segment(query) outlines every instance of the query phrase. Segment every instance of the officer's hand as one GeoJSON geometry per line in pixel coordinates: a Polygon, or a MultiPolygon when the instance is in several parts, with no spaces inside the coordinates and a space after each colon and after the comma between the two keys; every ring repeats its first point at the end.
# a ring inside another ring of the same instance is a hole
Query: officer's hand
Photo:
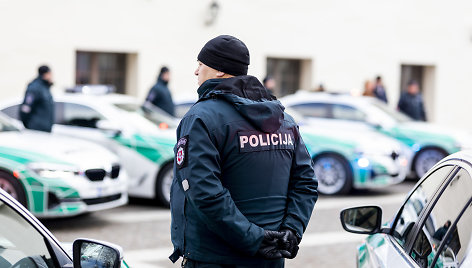
{"type": "Polygon", "coordinates": [[[272,259],[287,258],[291,256],[291,253],[286,250],[277,248],[282,241],[284,234],[284,233],[276,231],[265,230],[264,233],[264,238],[258,251],[258,254],[267,259],[272,259]]]}
{"type": "Polygon", "coordinates": [[[280,247],[290,253],[290,256],[285,258],[291,259],[295,258],[298,252],[299,246],[298,248],[299,240],[298,238],[292,230],[288,229],[283,229],[285,230],[280,230],[283,235],[283,236],[280,242],[281,243],[280,247]]]}

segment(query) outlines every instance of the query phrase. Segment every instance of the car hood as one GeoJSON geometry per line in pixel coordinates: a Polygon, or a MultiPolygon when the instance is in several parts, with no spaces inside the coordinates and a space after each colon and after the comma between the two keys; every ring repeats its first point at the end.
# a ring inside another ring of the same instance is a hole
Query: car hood
{"type": "Polygon", "coordinates": [[[113,164],[118,162],[117,157],[106,149],[93,143],[74,138],[67,137],[60,135],[36,131],[26,130],[22,131],[0,132],[0,147],[8,149],[7,155],[16,155],[17,160],[21,159],[24,164],[31,162],[51,162],[61,164],[73,165],[81,169],[98,168],[106,168],[113,164]]]}

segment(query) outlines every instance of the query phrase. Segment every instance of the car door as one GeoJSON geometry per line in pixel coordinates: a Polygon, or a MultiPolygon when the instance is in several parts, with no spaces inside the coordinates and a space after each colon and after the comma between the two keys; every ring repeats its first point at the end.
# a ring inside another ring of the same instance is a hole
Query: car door
{"type": "Polygon", "coordinates": [[[464,168],[461,167],[456,170],[453,175],[448,181],[446,186],[442,189],[439,197],[425,214],[426,215],[420,225],[410,251],[410,257],[421,267],[459,267],[466,256],[466,252],[470,246],[472,230],[472,179],[469,172],[464,168]]]}
{"type": "Polygon", "coordinates": [[[45,232],[46,228],[39,222],[17,202],[10,197],[0,188],[0,267],[45,267],[49,268],[72,267],[72,260],[58,244],[49,232],[45,232]]]}
{"type": "Polygon", "coordinates": [[[387,235],[383,234],[377,234],[367,240],[366,254],[365,259],[369,261],[360,266],[365,267],[404,267],[413,261],[409,255],[411,241],[416,237],[418,226],[422,222],[422,218],[437,196],[440,190],[445,184],[447,180],[456,169],[455,165],[447,164],[436,168],[425,177],[409,195],[407,199],[399,210],[390,226],[390,231],[387,235]]]}

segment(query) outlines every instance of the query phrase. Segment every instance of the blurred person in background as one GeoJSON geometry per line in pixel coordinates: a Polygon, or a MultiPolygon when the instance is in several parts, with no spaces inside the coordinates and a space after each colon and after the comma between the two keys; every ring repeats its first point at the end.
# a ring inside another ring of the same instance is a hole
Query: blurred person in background
{"type": "Polygon", "coordinates": [[[38,77],[28,84],[23,102],[20,107],[19,111],[21,120],[26,128],[29,129],[47,132],[51,132],[54,121],[54,102],[50,90],[51,85],[53,84],[52,79],[52,73],[49,67],[45,65],[38,67],[38,77]]]}
{"type": "Polygon", "coordinates": [[[385,102],[386,103],[388,103],[386,92],[386,90],[383,84],[381,76],[377,76],[375,80],[374,88],[373,92],[374,92],[375,97],[385,102]]]}
{"type": "Polygon", "coordinates": [[[271,268],[284,267],[284,258],[294,258],[298,251],[298,245],[307,226],[317,198],[317,181],[314,177],[313,163],[293,118],[284,112],[284,108],[254,76],[247,75],[250,60],[248,48],[241,40],[229,35],[222,35],[208,41],[198,55],[198,66],[194,74],[198,77],[198,91],[199,99],[182,119],[177,130],[177,142],[175,146],[174,177],[171,190],[171,207],[172,221],[171,234],[174,251],[170,258],[174,263],[183,255],[182,267],[244,267],[271,268]]]}
{"type": "Polygon", "coordinates": [[[316,92],[325,92],[326,91],[323,84],[321,82],[318,87],[315,89],[313,90],[316,92]]]}
{"type": "Polygon", "coordinates": [[[374,93],[374,83],[372,81],[368,80],[366,80],[364,84],[364,90],[362,95],[364,96],[375,97],[377,96],[374,93]]]}
{"type": "Polygon", "coordinates": [[[423,99],[419,89],[419,83],[415,80],[410,80],[406,92],[403,92],[398,103],[398,110],[408,115],[415,120],[422,121],[426,121],[426,115],[424,109],[423,99]]]}
{"type": "Polygon", "coordinates": [[[268,75],[263,80],[263,84],[265,88],[269,91],[271,95],[274,95],[276,85],[276,81],[275,80],[272,76],[268,75]]]}
{"type": "Polygon", "coordinates": [[[150,90],[146,99],[146,102],[151,102],[154,106],[158,107],[166,112],[174,117],[175,112],[175,108],[170,91],[168,87],[168,84],[170,80],[170,75],[171,77],[170,71],[167,67],[163,66],[160,71],[157,82],[150,90]]]}

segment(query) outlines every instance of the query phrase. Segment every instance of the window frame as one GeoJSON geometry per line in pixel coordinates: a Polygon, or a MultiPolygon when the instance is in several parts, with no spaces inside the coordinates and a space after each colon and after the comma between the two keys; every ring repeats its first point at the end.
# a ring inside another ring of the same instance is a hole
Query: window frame
{"type": "Polygon", "coordinates": [[[415,240],[421,230],[418,226],[422,226],[430,212],[436,203],[438,199],[444,191],[447,186],[454,177],[454,176],[460,169],[455,161],[449,161],[437,166],[434,170],[430,170],[423,179],[419,181],[414,189],[410,192],[400,208],[395,215],[395,219],[390,226],[390,230],[388,234],[393,242],[405,252],[411,260],[415,263],[410,256],[413,246],[415,240]],[[447,166],[452,166],[452,168],[448,175],[444,177],[432,196],[430,201],[426,206],[421,212],[418,218],[407,237],[403,246],[395,239],[394,234],[395,228],[397,224],[405,206],[407,202],[413,194],[419,187],[427,179],[432,175],[438,170],[447,166]]]}

